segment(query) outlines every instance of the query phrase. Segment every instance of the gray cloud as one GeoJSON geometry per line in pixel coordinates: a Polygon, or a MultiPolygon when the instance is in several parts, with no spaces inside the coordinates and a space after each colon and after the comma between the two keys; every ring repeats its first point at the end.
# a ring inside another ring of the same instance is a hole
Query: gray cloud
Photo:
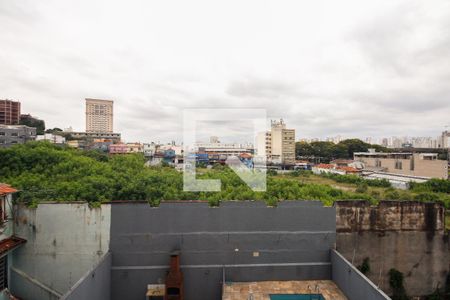
{"type": "MultiPolygon", "coordinates": [[[[372,4],[354,0],[344,3],[329,2],[329,13],[313,2],[307,5],[292,1],[283,3],[256,1],[247,5],[232,1],[222,4],[219,9],[202,0],[195,0],[188,5],[181,2],[177,12],[168,4],[135,0],[122,4],[106,4],[101,1],[19,1],[3,1],[0,5],[0,98],[21,99],[24,113],[31,113],[45,119],[49,127],[73,127],[78,130],[84,130],[84,97],[115,99],[115,128],[128,141],[181,140],[181,116],[184,108],[266,108],[270,118],[284,118],[289,126],[297,129],[297,137],[322,137],[340,134],[348,136],[438,135],[448,121],[450,113],[450,4],[446,0],[418,1],[378,1],[372,4]],[[251,14],[256,6],[259,14],[251,14]]],[[[222,136],[239,139],[239,124],[221,124],[222,136]]]]}

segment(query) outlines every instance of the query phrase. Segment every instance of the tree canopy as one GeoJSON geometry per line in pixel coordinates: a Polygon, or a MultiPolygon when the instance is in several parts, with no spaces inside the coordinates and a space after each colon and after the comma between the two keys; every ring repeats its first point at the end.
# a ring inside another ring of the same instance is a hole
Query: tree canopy
{"type": "Polygon", "coordinates": [[[318,161],[323,162],[328,162],[334,159],[352,159],[355,152],[367,152],[369,148],[373,148],[381,152],[388,152],[388,149],[379,145],[374,145],[366,143],[358,139],[347,139],[336,144],[332,142],[322,141],[313,142],[309,143],[305,142],[296,142],[296,156],[299,157],[312,158],[318,161]]]}
{"type": "MultiPolygon", "coordinates": [[[[218,192],[183,192],[183,174],[171,167],[146,167],[143,155],[135,154],[109,156],[95,150],[85,151],[54,145],[42,140],[0,149],[0,182],[8,183],[19,189],[17,200],[33,205],[43,201],[87,201],[93,203],[118,200],[144,200],[155,206],[162,200],[206,200],[215,205],[224,200],[264,200],[270,205],[276,205],[279,200],[319,200],[329,206],[336,200],[362,199],[372,201],[380,200],[379,195],[366,193],[367,189],[345,190],[326,184],[303,182],[300,176],[307,176],[297,172],[288,176],[272,175],[267,176],[267,192],[253,192],[229,167],[219,166],[209,169],[199,169],[197,177],[207,179],[220,179],[223,188],[218,192]]],[[[366,183],[354,178],[333,178],[333,180],[360,184],[366,183]]],[[[394,198],[410,197],[412,195],[396,195],[392,192],[394,198]]]]}

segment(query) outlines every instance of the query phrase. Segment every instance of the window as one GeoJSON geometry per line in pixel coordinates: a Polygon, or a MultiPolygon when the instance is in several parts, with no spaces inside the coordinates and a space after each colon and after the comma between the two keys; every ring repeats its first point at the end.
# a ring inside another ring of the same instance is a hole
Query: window
{"type": "Polygon", "coordinates": [[[17,137],[18,136],[18,132],[13,132],[12,131],[11,136],[17,137]]]}
{"type": "Polygon", "coordinates": [[[5,132],[0,132],[0,136],[5,136],[5,132]]]}
{"type": "Polygon", "coordinates": [[[400,161],[396,161],[395,164],[395,169],[400,169],[401,171],[402,167],[402,162],[400,161]]]}
{"type": "Polygon", "coordinates": [[[381,167],[382,165],[381,166],[381,161],[380,160],[376,160],[376,167],[381,167]]]}

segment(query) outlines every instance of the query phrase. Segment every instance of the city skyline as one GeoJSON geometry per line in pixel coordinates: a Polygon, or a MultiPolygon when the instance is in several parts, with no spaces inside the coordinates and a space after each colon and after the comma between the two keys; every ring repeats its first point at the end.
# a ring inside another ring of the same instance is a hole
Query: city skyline
{"type": "Polygon", "coordinates": [[[207,1],[179,2],[175,11],[170,3],[151,3],[132,1],[125,4],[73,2],[71,9],[65,9],[67,4],[49,1],[35,2],[11,1],[0,6],[2,54],[0,58],[2,99],[21,100],[22,109],[45,120],[48,127],[71,127],[80,132],[84,127],[84,98],[115,99],[115,129],[128,141],[181,140],[181,117],[183,108],[265,108],[272,119],[283,117],[296,132],[298,137],[325,137],[338,135],[359,137],[414,136],[438,136],[450,122],[449,62],[450,37],[448,31],[450,16],[450,4],[445,1],[432,1],[433,5],[415,1],[364,3],[353,1],[343,3],[325,2],[303,4],[296,1],[283,3],[252,1],[244,4],[233,1],[214,5],[207,1]],[[247,22],[248,15],[252,15],[253,22],[247,22]]]}

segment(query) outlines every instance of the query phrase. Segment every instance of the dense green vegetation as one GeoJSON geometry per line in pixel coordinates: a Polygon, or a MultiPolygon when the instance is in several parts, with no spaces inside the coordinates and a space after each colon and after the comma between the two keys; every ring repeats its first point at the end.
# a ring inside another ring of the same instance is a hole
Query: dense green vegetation
{"type": "Polygon", "coordinates": [[[19,124],[21,125],[25,125],[31,127],[35,127],[36,129],[36,133],[37,135],[41,135],[44,134],[45,128],[45,122],[42,120],[32,117],[28,117],[20,120],[19,124]]]}
{"type": "Polygon", "coordinates": [[[321,141],[308,143],[306,142],[296,142],[296,157],[304,157],[313,158],[321,162],[328,162],[334,159],[353,159],[353,152],[367,152],[369,148],[373,148],[380,152],[389,152],[389,149],[386,148],[379,145],[372,145],[364,142],[358,139],[348,139],[336,144],[332,142],[327,142],[321,141]]]}
{"type": "Polygon", "coordinates": [[[412,183],[410,186],[411,190],[413,190],[417,192],[422,192],[427,193],[425,192],[445,193],[449,193],[450,195],[450,182],[449,180],[437,179],[432,179],[424,183],[412,183]]]}
{"type": "Polygon", "coordinates": [[[94,151],[84,151],[56,146],[46,142],[31,142],[26,144],[0,149],[0,182],[8,183],[21,190],[18,194],[18,200],[34,205],[41,201],[71,201],[80,200],[95,203],[114,200],[145,200],[155,206],[162,200],[208,200],[211,205],[216,205],[222,200],[264,200],[270,205],[276,205],[279,200],[293,200],[297,199],[320,200],[327,205],[331,205],[335,200],[364,199],[375,203],[381,199],[395,199],[410,200],[419,195],[425,195],[422,200],[442,200],[450,203],[448,194],[429,192],[398,191],[391,188],[382,188],[383,184],[369,187],[365,181],[356,180],[352,177],[325,178],[303,171],[294,172],[288,175],[279,175],[275,173],[267,177],[267,192],[254,192],[232,171],[226,167],[216,166],[211,169],[199,169],[196,175],[200,178],[221,179],[223,189],[219,192],[184,192],[182,174],[171,167],[145,167],[143,155],[126,155],[110,156],[94,151]]]}
{"type": "Polygon", "coordinates": [[[321,176],[335,180],[337,182],[346,183],[350,183],[360,185],[364,185],[378,187],[387,187],[385,188],[391,187],[391,185],[389,181],[385,179],[372,179],[374,180],[365,179],[356,175],[344,175],[329,173],[322,173],[321,176]]]}

